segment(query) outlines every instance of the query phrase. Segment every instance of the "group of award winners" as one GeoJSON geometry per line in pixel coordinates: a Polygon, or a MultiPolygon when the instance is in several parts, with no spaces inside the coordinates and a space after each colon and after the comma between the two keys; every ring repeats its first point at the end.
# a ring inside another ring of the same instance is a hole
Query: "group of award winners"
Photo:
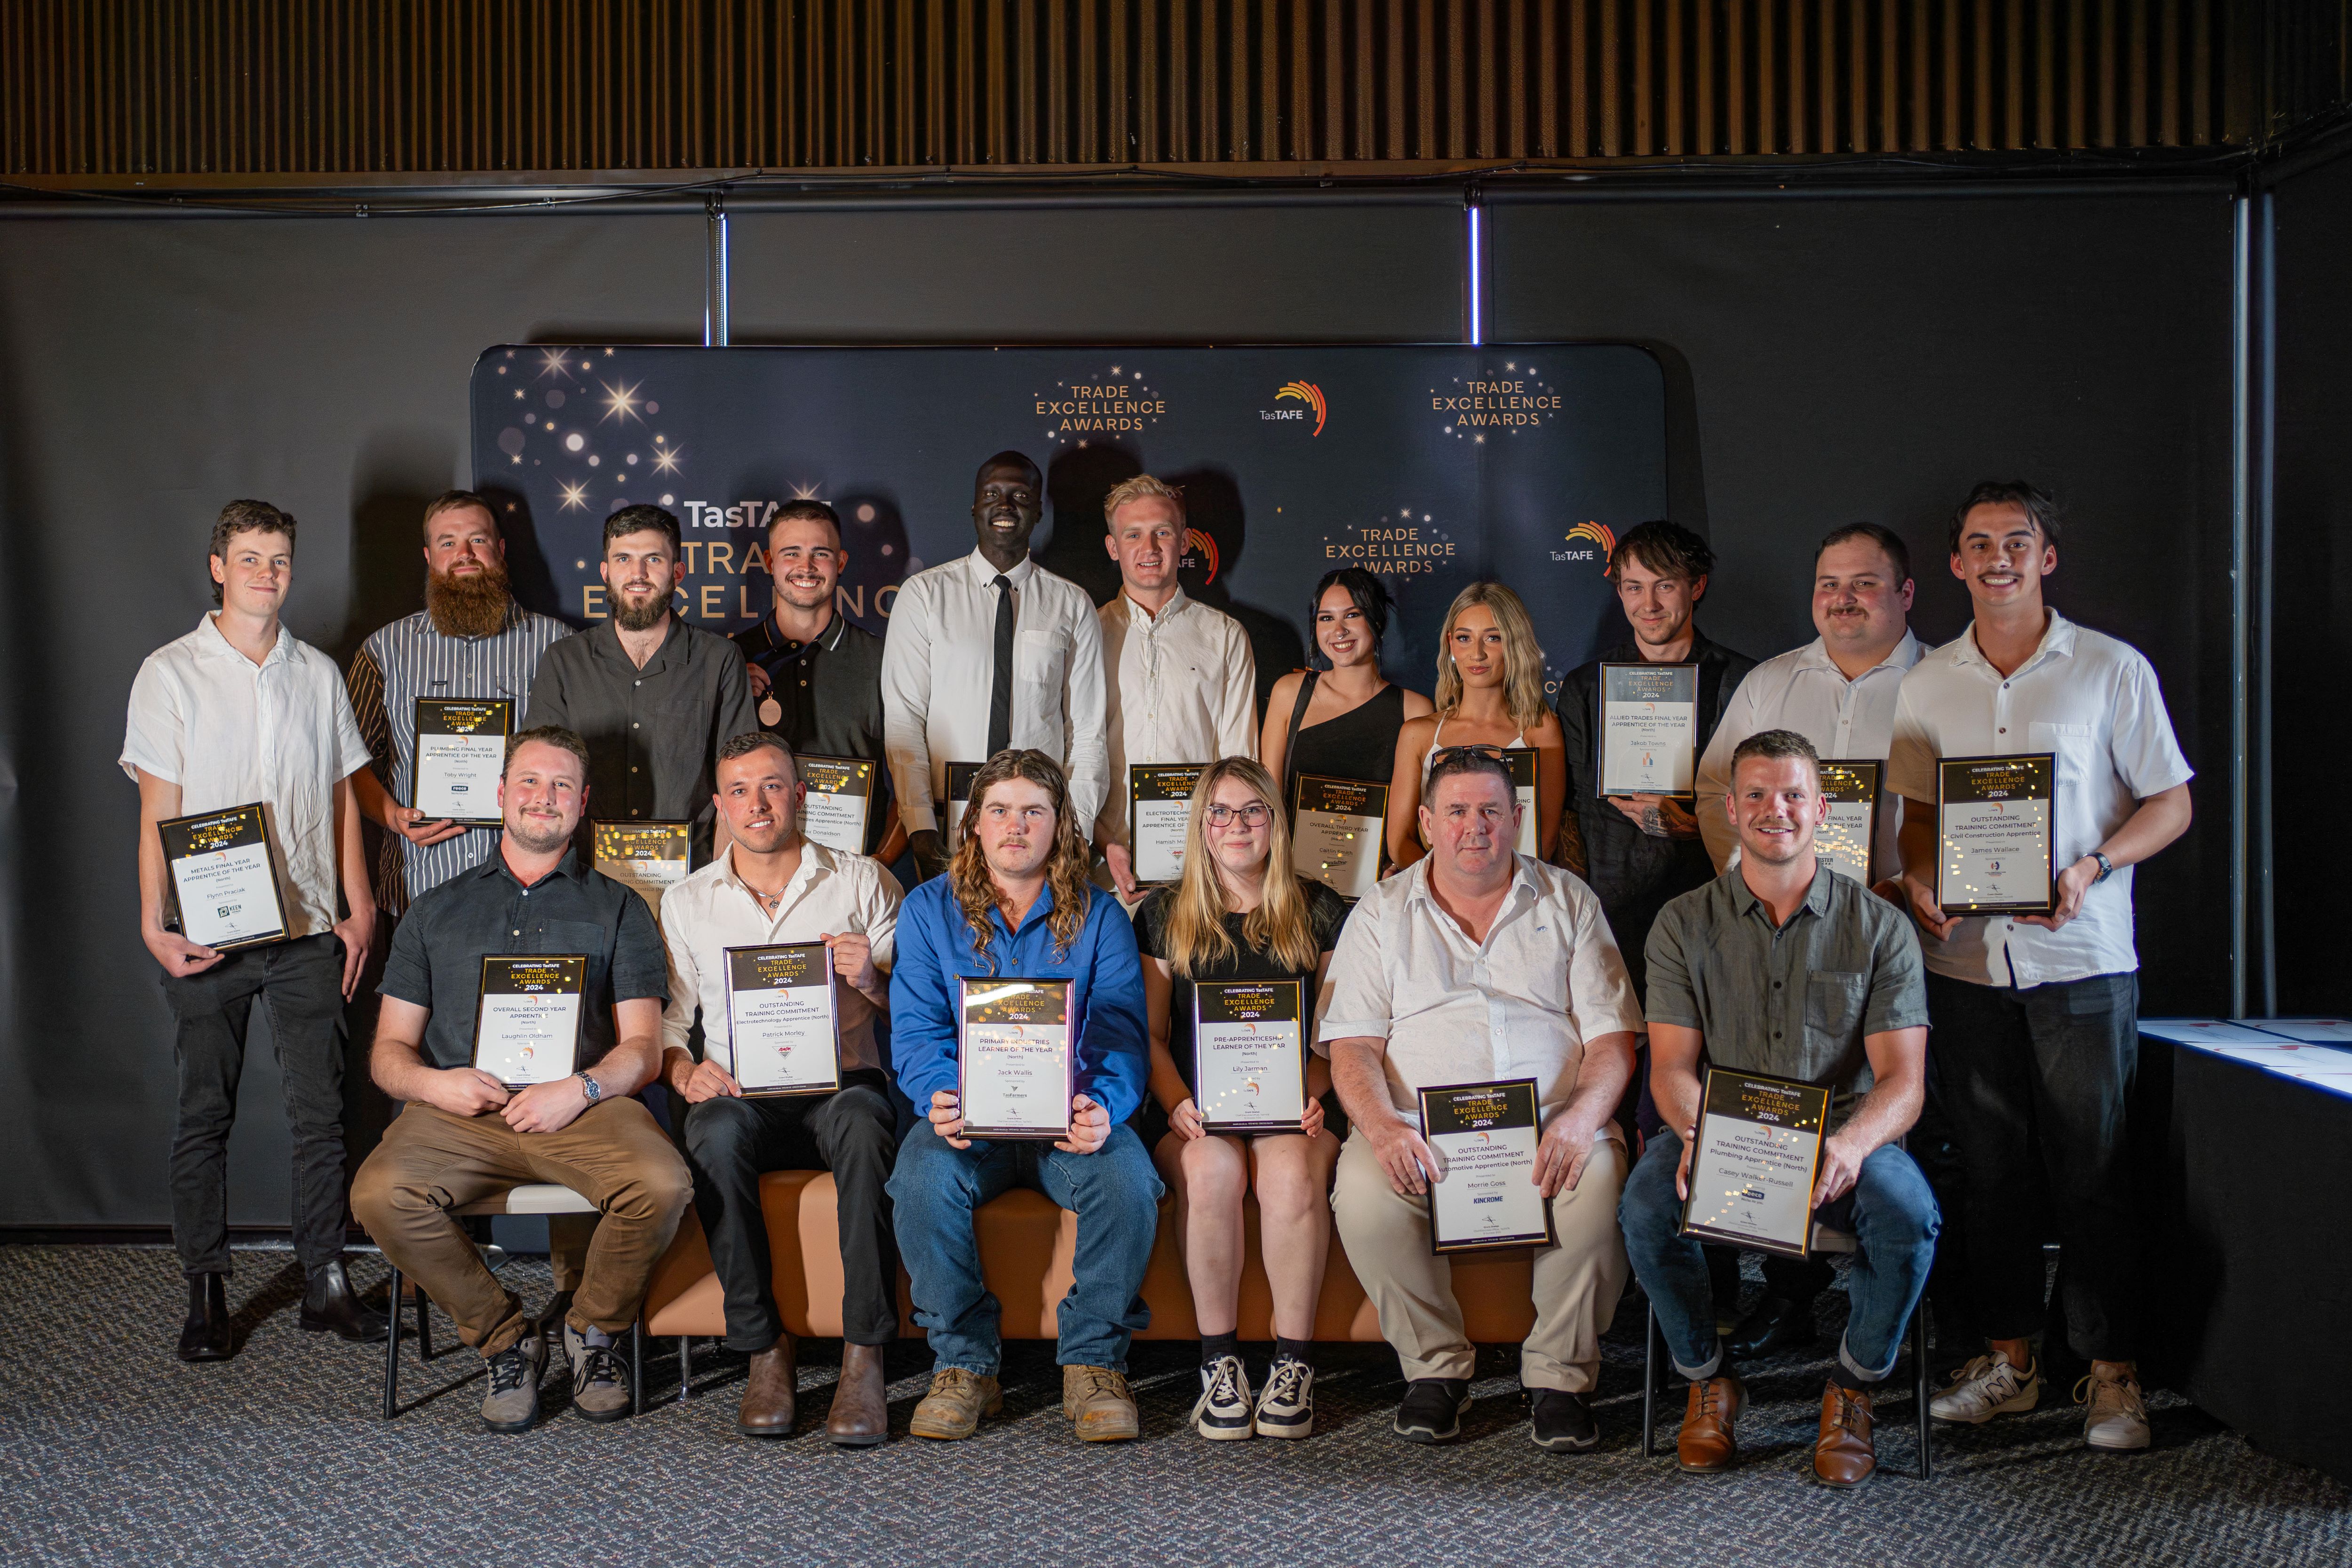
{"type": "Polygon", "coordinates": [[[1627,531],[1607,562],[1630,636],[1546,694],[1543,652],[1511,588],[1474,583],[1446,614],[1430,696],[1382,675],[1390,594],[1363,569],[1329,572],[1307,605],[1314,653],[1260,705],[1243,628],[1182,588],[1183,497],[1146,474],[1109,492],[1105,542],[1121,587],[1106,605],[1031,558],[1043,476],[1013,451],[977,471],[971,553],[904,582],[880,639],[840,616],[841,523],[821,500],[782,507],[767,530],[773,609],[730,640],[678,617],[679,525],[656,506],[622,507],[603,529],[608,616],[576,633],[515,603],[497,510],[470,491],[439,496],[423,516],[425,608],[369,636],[346,672],[283,627],[297,522],[259,500],[225,507],[209,542],[217,608],[140,668],[121,764],[140,786],[140,921],[177,1026],[173,1226],[188,1291],[181,1358],[232,1357],[224,1163],[254,1005],[268,1012],[291,1122],[301,1328],[367,1342],[387,1331],[344,1269],[345,1207],[488,1363],[483,1422],[516,1433],[538,1422],[552,1337],[583,1419],[631,1414],[625,1334],[690,1203],[723,1292],[727,1345],[749,1358],[738,1428],[773,1436],[796,1425],[796,1347],[775,1299],[763,1174],[830,1171],[837,1227],[842,1357],[824,1427],[843,1447],[888,1438],[883,1351],[899,1333],[901,1267],[935,1363],[908,1432],[960,1440],[1002,1408],[1000,1309],[982,1268],[977,1211],[1017,1185],[1075,1213],[1074,1284],[1057,1310],[1065,1414],[1085,1441],[1139,1435],[1126,1365],[1159,1225],[1173,1226],[1202,1337],[1195,1430],[1218,1441],[1312,1434],[1318,1311],[1334,1232],[1403,1368],[1396,1435],[1434,1444],[1457,1436],[1475,1363],[1451,1260],[1500,1246],[1532,1249],[1519,1365],[1532,1440],[1549,1452],[1592,1447],[1601,1341],[1637,1278],[1688,1389],[1677,1458],[1693,1473],[1735,1466],[1745,1363],[1815,1339],[1828,1250],[1853,1254],[1811,1473],[1852,1487],[1874,1473],[1873,1403],[1926,1296],[1944,1333],[1983,1342],[1931,1405],[1937,1420],[1978,1423],[2038,1405],[2045,1321],[2091,1369],[2075,1389],[2092,1448],[2143,1448],[2125,1132],[2137,1005],[2130,869],[2187,830],[2189,775],[2147,659],[2044,604],[2060,540],[2052,498],[2022,481],[1979,484],[1952,512],[1948,553],[1974,616],[1943,647],[1918,643],[1905,541],[1868,522],[1833,529],[1811,556],[1813,642],[1758,665],[1698,629],[1716,563],[1705,541],[1666,521],[1627,531]],[[535,1316],[489,1267],[459,1210],[529,1182],[568,1187],[596,1211],[550,1221],[554,1303],[535,1316]],[[1239,1344],[1252,1206],[1275,1343],[1255,1364],[1239,1344]],[[345,1032],[396,1115],[378,1127],[345,1086],[345,1032]],[[2065,1251],[2059,1299],[2045,1300],[2043,1205],[2065,1251]],[[1742,1253],[1761,1255],[1762,1295],[1742,1312],[1742,1253]]]}

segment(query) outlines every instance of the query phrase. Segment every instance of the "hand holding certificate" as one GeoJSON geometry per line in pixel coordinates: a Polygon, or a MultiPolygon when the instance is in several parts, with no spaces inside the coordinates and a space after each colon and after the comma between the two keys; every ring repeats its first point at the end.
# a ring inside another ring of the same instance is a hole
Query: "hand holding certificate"
{"type": "Polygon", "coordinates": [[[417,698],[415,704],[415,748],[411,807],[423,813],[425,820],[455,822],[468,826],[499,826],[498,784],[503,769],[506,742],[513,724],[513,700],[507,699],[470,700],[417,698]]]}
{"type": "Polygon", "coordinates": [[[729,1041],[734,1078],[746,1097],[828,1094],[840,1089],[837,1010],[830,947],[822,942],[726,948],[729,1041]]]}
{"type": "Polygon", "coordinates": [[[1557,1245],[1550,1206],[1536,1179],[1539,1131],[1536,1080],[1530,1079],[1420,1089],[1423,1140],[1440,1165],[1429,1185],[1432,1249],[1440,1255],[1507,1247],[1557,1245]]]}
{"type": "Polygon", "coordinates": [[[2000,756],[1938,759],[1938,809],[1937,903],[1948,917],[1998,914],[2048,914],[2054,907],[2052,824],[2055,755],[2044,752],[2000,756]]]}
{"type": "Polygon", "coordinates": [[[1297,780],[1293,802],[1292,867],[1298,875],[1323,880],[1343,898],[1352,900],[1368,894],[1378,882],[1388,799],[1387,784],[1302,774],[1297,780]]]}
{"type": "Polygon", "coordinates": [[[1688,797],[1695,795],[1698,743],[1698,669],[1696,664],[1603,664],[1598,697],[1599,792],[1603,796],[1647,794],[1688,797]]]}
{"type": "Polygon", "coordinates": [[[187,941],[217,952],[281,941],[289,931],[268,840],[263,805],[257,803],[222,811],[165,820],[158,825],[181,934],[187,941]]]}
{"type": "Polygon", "coordinates": [[[1796,1258],[1810,1255],[1813,1197],[1831,1100],[1829,1089],[1781,1078],[1709,1067],[1705,1074],[1699,1123],[1689,1151],[1683,1234],[1796,1258]]]}
{"type": "Polygon", "coordinates": [[[586,957],[574,955],[486,955],[482,961],[472,1065],[512,1090],[563,1079],[576,1071],[583,1025],[586,957]]]}
{"type": "Polygon", "coordinates": [[[964,1138],[1063,1141],[1073,1120],[1075,1047],[1069,1013],[1070,982],[1063,979],[962,978],[958,982],[958,1103],[964,1138]]]}
{"type": "Polygon", "coordinates": [[[1297,1132],[1306,1114],[1306,1053],[1302,1029],[1302,984],[1297,980],[1199,983],[1193,992],[1195,1058],[1193,1095],[1204,1131],[1214,1133],[1297,1132]]]}

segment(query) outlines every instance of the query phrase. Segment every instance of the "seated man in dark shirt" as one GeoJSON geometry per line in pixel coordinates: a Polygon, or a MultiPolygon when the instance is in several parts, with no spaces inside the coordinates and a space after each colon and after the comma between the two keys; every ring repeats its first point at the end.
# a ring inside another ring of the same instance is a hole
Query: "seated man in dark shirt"
{"type": "Polygon", "coordinates": [[[586,801],[587,749],[571,731],[541,726],[511,738],[499,792],[505,832],[499,855],[425,893],[403,919],[385,965],[381,1017],[371,1060],[374,1081],[404,1108],[354,1179],[352,1207],[388,1258],[456,1320],[460,1336],[490,1363],[482,1419],[492,1431],[520,1432],[534,1424],[546,1344],[517,1297],[490,1274],[451,1210],[521,1184],[560,1184],[596,1205],[603,1218],[563,1327],[576,1409],[589,1421],[613,1421],[630,1414],[628,1386],[614,1339],[635,1321],[652,1268],[668,1245],[692,1190],[685,1163],[635,1094],[656,1074],[667,970],[661,938],[642,896],[580,863],[569,846],[586,801]],[[470,1066],[483,956],[500,953],[585,955],[580,1072],[510,1093],[497,1078],[470,1066]]]}
{"type": "Polygon", "coordinates": [[[1874,1470],[1870,1389],[1891,1373],[1932,1262],[1940,1215],[1921,1171],[1894,1142],[1916,1121],[1923,1100],[1927,1018],[1922,957],[1907,915],[1816,857],[1813,836],[1827,814],[1814,749],[1804,737],[1786,730],[1759,732],[1735,750],[1727,807],[1738,832],[1741,860],[1710,883],[1668,902],[1649,934],[1647,998],[1653,1095],[1664,1123],[1625,1184],[1619,1209],[1628,1256],[1654,1308],[1675,1365],[1692,1384],[1677,1448],[1682,1469],[1699,1473],[1729,1469],[1737,1458],[1732,1428],[1746,1394],[1718,1337],[1716,1301],[1701,1243],[1680,1233],[1702,1091],[1700,1064],[1774,1075],[1832,1089],[1832,1100],[1812,1203],[1815,1218],[1858,1238],[1848,1286],[1852,1311],[1824,1397],[1812,1463],[1816,1479],[1832,1486],[1856,1486],[1874,1470]]]}

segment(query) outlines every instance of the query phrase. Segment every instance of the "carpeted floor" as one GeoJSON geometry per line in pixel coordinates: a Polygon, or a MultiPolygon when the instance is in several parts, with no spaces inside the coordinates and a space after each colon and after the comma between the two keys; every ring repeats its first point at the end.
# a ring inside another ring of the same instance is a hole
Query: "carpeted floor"
{"type": "MultiPolygon", "coordinates": [[[[1393,1356],[1379,1347],[1325,1347],[1318,1436],[1302,1443],[1205,1444],[1185,1424],[1197,1388],[1191,1345],[1139,1345],[1134,1370],[1146,1435],[1137,1445],[1080,1446],[1061,1416],[1050,1345],[1011,1347],[1006,1415],[964,1445],[909,1440],[845,1453],[811,1436],[754,1444],[732,1430],[742,1363],[706,1345],[697,1356],[696,1398],[675,1404],[675,1341],[648,1360],[649,1412],[602,1429],[572,1416],[551,1379],[547,1424],[519,1438],[482,1432],[473,1380],[387,1424],[377,1417],[382,1351],[300,1334],[293,1325],[300,1275],[285,1251],[242,1252],[231,1294],[246,1344],[232,1363],[184,1367],[170,1353],[182,1298],[174,1260],[165,1249],[0,1247],[0,1561],[15,1563],[270,1564],[633,1563],[1616,1563],[2090,1564],[2342,1563],[2352,1558],[2352,1491],[2308,1470],[2266,1458],[2193,1408],[2160,1395],[2150,1454],[2096,1458],[2080,1447],[2080,1413],[2063,1402],[1983,1429],[1939,1433],[1936,1479],[1924,1484],[1890,1472],[1853,1494],[1810,1485],[1805,1468],[1832,1341],[1757,1370],[1737,1474],[1704,1480],[1639,1455],[1641,1317],[1633,1296],[1610,1340],[1598,1452],[1554,1458],[1528,1445],[1511,1354],[1488,1351],[1462,1442],[1444,1450],[1402,1445],[1387,1429],[1400,1384],[1393,1356]]],[[[821,1425],[838,1346],[803,1347],[803,1427],[821,1425]]],[[[892,1352],[893,1417],[900,1431],[929,1371],[919,1342],[892,1352]]],[[[1882,1405],[1881,1459],[1907,1466],[1909,1403],[1892,1396],[1882,1405]]],[[[479,1367],[462,1350],[403,1373],[411,1397],[479,1367]]],[[[548,1294],[543,1263],[518,1259],[508,1275],[534,1305],[548,1294]]],[[[353,1269],[363,1287],[381,1287],[382,1264],[369,1258],[353,1269]]],[[[1822,1319],[1833,1335],[1844,1298],[1832,1291],[1822,1319]]]]}

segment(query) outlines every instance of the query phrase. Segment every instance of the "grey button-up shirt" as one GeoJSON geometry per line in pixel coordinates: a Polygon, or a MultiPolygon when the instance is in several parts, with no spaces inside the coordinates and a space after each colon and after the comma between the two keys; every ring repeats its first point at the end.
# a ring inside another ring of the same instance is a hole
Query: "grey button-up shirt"
{"type": "Polygon", "coordinates": [[[622,647],[614,623],[608,620],[549,647],[532,681],[526,727],[558,724],[581,734],[591,752],[585,818],[615,821],[688,821],[696,865],[710,858],[715,820],[715,763],[719,747],[734,735],[759,728],[741,653],[727,639],[673,619],[665,640],[641,669],[622,647]]]}
{"type": "Polygon", "coordinates": [[[1767,1073],[1832,1089],[1832,1125],[1841,1125],[1873,1083],[1864,1037],[1927,1025],[1923,959],[1908,917],[1852,879],[1820,865],[1803,904],[1779,928],[1738,867],[1664,905],[1648,938],[1647,1020],[1701,1031],[1706,1060],[1716,1066],[1767,1073]]]}

